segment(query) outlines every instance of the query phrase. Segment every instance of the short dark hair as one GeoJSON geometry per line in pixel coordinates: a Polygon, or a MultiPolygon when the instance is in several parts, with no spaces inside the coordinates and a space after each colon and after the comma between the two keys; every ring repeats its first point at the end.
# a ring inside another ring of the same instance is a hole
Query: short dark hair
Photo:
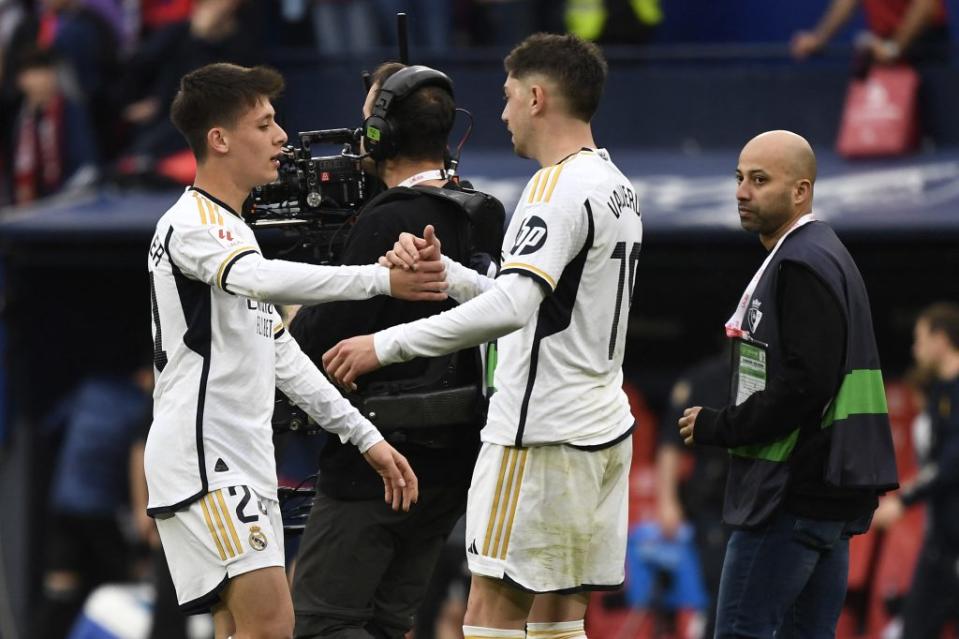
{"type": "Polygon", "coordinates": [[[54,69],[60,64],[60,58],[54,50],[33,46],[29,46],[19,53],[14,60],[15,64],[14,67],[17,73],[35,69],[54,69]]]}
{"type": "Polygon", "coordinates": [[[572,35],[538,33],[528,37],[513,49],[504,60],[505,70],[515,78],[520,79],[539,72],[555,82],[567,103],[571,115],[586,122],[590,121],[598,106],[604,87],[608,66],[600,48],[595,44],[572,35]]]}
{"type": "Polygon", "coordinates": [[[227,63],[213,63],[195,70],[183,76],[171,108],[171,121],[184,136],[198,161],[203,161],[207,152],[206,137],[209,130],[218,125],[233,126],[237,118],[264,98],[274,100],[282,91],[285,84],[281,75],[274,69],[264,66],[249,68],[227,63]]]}
{"type": "Polygon", "coordinates": [[[926,322],[930,332],[944,332],[953,349],[959,349],[959,304],[948,302],[938,302],[927,307],[920,314],[918,319],[926,322]]]}
{"type": "MultiPolygon", "coordinates": [[[[449,135],[452,129],[455,117],[455,103],[452,95],[443,88],[433,85],[426,85],[417,89],[400,101],[393,100],[388,112],[388,119],[392,125],[396,138],[397,156],[415,160],[442,160],[447,149],[449,135]]],[[[398,62],[386,62],[378,67],[371,76],[371,84],[381,88],[389,78],[407,66],[398,62]]]]}

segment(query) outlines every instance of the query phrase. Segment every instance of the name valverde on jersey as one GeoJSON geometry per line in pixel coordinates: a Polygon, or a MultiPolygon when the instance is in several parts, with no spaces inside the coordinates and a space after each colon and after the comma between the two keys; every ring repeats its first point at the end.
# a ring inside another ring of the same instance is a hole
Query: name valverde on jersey
{"type": "Polygon", "coordinates": [[[585,149],[558,164],[538,171],[526,186],[505,234],[501,275],[516,273],[534,278],[547,294],[533,322],[499,339],[499,354],[487,426],[483,432],[483,441],[512,446],[565,443],[588,448],[607,445],[628,434],[634,422],[622,386],[622,368],[629,310],[642,240],[641,216],[635,189],[611,161],[604,149],[585,149]]]}

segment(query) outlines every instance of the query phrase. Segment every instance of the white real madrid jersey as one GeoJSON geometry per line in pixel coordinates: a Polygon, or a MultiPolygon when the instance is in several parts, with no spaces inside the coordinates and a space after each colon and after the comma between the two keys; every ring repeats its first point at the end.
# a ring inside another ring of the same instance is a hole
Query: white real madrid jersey
{"type": "Polygon", "coordinates": [[[251,299],[254,291],[265,291],[280,302],[292,296],[291,285],[300,285],[304,301],[368,297],[383,291],[383,283],[364,285],[356,275],[370,273],[369,281],[377,280],[376,267],[321,267],[263,259],[252,229],[227,207],[199,189],[189,188],[159,220],[148,256],[156,379],[153,420],[146,444],[145,463],[151,514],[180,509],[208,492],[227,486],[247,485],[265,497],[276,499],[277,484],[271,426],[275,387],[279,387],[327,428],[364,450],[381,437],[320,374],[285,330],[281,318],[273,304],[251,299]]]}
{"type": "Polygon", "coordinates": [[[642,239],[642,223],[635,189],[610,160],[605,150],[583,150],[557,165],[540,169],[527,184],[505,234],[501,274],[518,273],[536,280],[547,294],[534,318],[523,327],[499,339],[499,354],[487,426],[483,432],[483,441],[512,446],[564,443],[587,447],[606,445],[628,432],[634,422],[622,387],[622,366],[630,305],[642,239]]]}

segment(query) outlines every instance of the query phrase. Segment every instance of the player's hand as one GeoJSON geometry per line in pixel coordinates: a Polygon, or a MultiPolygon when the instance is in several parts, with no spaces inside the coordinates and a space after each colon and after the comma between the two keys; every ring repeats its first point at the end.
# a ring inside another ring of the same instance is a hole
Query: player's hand
{"type": "Polygon", "coordinates": [[[880,501],[878,507],[873,515],[872,526],[878,529],[887,529],[900,519],[903,515],[905,509],[900,498],[896,495],[886,495],[880,501]]]}
{"type": "Polygon", "coordinates": [[[868,47],[873,58],[878,64],[893,64],[899,61],[900,57],[900,49],[893,41],[877,38],[873,38],[868,42],[868,47]]]}
{"type": "Polygon", "coordinates": [[[441,242],[435,234],[435,228],[431,225],[427,225],[424,229],[424,237],[420,238],[410,233],[401,233],[400,237],[394,244],[394,248],[378,259],[378,263],[389,268],[397,267],[406,270],[417,270],[422,262],[441,261],[441,242]]]}
{"type": "Polygon", "coordinates": [[[680,434],[686,446],[691,446],[695,444],[694,437],[695,420],[702,409],[701,405],[685,409],[683,416],[678,421],[678,425],[680,430],[680,434]]]}
{"type": "Polygon", "coordinates": [[[385,500],[395,512],[401,509],[405,512],[409,510],[411,505],[418,500],[418,481],[406,458],[385,441],[380,441],[365,452],[363,456],[370,465],[383,479],[385,491],[385,500]]]}
{"type": "Polygon", "coordinates": [[[420,261],[415,269],[405,270],[401,268],[390,268],[390,295],[395,298],[410,301],[443,301],[447,299],[447,284],[444,264],[438,260],[420,261]]]}
{"type": "Polygon", "coordinates": [[[341,341],[325,353],[322,358],[324,369],[332,380],[343,389],[351,392],[356,390],[355,381],[359,376],[382,367],[376,355],[372,335],[363,335],[347,339],[341,341]]]}
{"type": "Polygon", "coordinates": [[[804,59],[820,51],[825,44],[820,36],[812,32],[804,31],[798,31],[792,38],[790,45],[790,50],[793,57],[799,60],[804,59]]]}

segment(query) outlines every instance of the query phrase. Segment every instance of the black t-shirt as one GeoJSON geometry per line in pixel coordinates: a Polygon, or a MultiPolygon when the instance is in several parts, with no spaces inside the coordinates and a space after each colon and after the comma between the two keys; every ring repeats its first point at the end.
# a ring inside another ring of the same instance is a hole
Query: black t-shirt
{"type": "MultiPolygon", "coordinates": [[[[453,203],[429,195],[388,201],[391,192],[387,191],[370,201],[358,217],[345,244],[341,260],[342,264],[370,264],[391,249],[402,231],[422,236],[425,225],[432,224],[442,244],[443,254],[460,263],[469,264],[468,244],[469,222],[465,212],[453,203]]],[[[299,311],[290,326],[291,333],[305,353],[321,367],[322,354],[341,340],[352,336],[370,334],[386,328],[436,314],[454,307],[456,302],[408,302],[385,296],[378,296],[367,300],[335,302],[304,307],[299,311]]],[[[434,449],[408,443],[395,445],[408,459],[419,480],[421,490],[440,485],[464,490],[468,486],[479,443],[481,423],[474,428],[460,428],[463,437],[456,437],[450,448],[434,449]]],[[[383,480],[371,469],[352,444],[342,445],[336,437],[330,437],[321,454],[318,488],[330,497],[341,499],[365,499],[382,498],[383,480]]],[[[419,378],[427,371],[428,359],[419,358],[411,361],[386,367],[360,378],[357,386],[360,393],[375,383],[419,378]]],[[[480,373],[476,349],[468,349],[457,354],[457,384],[478,381],[480,373]]]]}

